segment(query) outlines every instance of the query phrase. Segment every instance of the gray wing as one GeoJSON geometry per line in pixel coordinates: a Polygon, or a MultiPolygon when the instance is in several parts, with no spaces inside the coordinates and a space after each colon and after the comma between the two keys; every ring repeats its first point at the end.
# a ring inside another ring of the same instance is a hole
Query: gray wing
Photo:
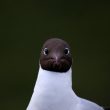
{"type": "Polygon", "coordinates": [[[79,109],[80,110],[105,110],[103,108],[95,103],[92,102],[85,99],[80,98],[79,109]]]}

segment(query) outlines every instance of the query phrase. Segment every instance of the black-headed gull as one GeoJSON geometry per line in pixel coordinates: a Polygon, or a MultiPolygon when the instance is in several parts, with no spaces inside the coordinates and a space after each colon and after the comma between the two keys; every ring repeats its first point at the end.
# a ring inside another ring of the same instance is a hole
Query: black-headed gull
{"type": "Polygon", "coordinates": [[[40,58],[40,63],[38,75],[37,79],[31,99],[29,104],[27,108],[27,110],[104,110],[102,107],[93,102],[81,98],[77,96],[72,88],[72,67],[71,69],[72,63],[72,57],[70,47],[66,41],[56,38],[52,38],[52,39],[47,40],[44,44],[41,51],[40,58]]]}

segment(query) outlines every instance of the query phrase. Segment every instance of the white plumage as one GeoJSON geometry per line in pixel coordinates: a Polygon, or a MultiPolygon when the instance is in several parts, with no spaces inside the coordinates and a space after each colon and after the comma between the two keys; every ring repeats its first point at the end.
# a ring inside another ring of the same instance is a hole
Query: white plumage
{"type": "Polygon", "coordinates": [[[38,76],[35,86],[33,94],[29,104],[27,108],[27,110],[103,110],[103,108],[96,104],[87,100],[81,98],[76,95],[72,89],[72,79],[71,81],[72,75],[71,77],[72,73],[71,67],[67,72],[63,73],[55,72],[44,70],[40,67],[39,69],[38,76]]]}

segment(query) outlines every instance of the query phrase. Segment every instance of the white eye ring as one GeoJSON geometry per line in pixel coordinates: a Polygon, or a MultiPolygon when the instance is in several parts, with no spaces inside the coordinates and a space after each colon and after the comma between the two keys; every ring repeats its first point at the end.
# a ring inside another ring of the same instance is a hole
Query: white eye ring
{"type": "Polygon", "coordinates": [[[64,51],[65,55],[68,55],[70,52],[68,48],[65,48],[64,51]]]}
{"type": "Polygon", "coordinates": [[[43,51],[44,55],[48,55],[48,49],[46,48],[45,47],[43,51]]]}

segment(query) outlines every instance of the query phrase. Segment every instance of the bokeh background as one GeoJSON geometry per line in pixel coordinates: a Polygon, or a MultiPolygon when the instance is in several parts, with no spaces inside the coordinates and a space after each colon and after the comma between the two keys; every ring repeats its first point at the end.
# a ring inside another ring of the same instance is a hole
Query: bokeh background
{"type": "Polygon", "coordinates": [[[21,0],[1,0],[0,3],[0,110],[25,110],[29,102],[37,76],[39,65],[39,58],[40,50],[44,41],[49,38],[56,37],[61,38],[67,41],[71,46],[72,51],[74,60],[73,65],[73,86],[74,90],[78,96],[88,99],[97,103],[103,106],[110,106],[110,29],[110,0],[71,0],[73,1],[67,0],[21,0]]]}

